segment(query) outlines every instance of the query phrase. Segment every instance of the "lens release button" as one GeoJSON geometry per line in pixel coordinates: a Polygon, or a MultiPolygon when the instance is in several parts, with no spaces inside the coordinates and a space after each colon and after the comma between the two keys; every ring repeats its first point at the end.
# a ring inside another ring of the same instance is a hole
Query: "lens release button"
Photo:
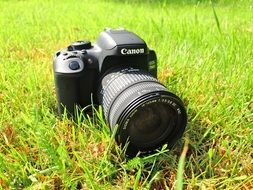
{"type": "Polygon", "coordinates": [[[76,61],[71,61],[69,64],[69,68],[72,70],[78,70],[80,67],[79,63],[76,61]]]}

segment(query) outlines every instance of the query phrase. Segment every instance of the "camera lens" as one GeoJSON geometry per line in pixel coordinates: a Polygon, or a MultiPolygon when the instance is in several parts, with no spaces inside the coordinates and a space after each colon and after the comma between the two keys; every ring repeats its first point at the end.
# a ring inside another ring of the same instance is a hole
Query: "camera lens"
{"type": "Polygon", "coordinates": [[[175,95],[170,92],[155,78],[148,73],[138,69],[127,68],[123,69],[117,69],[107,73],[102,77],[99,89],[99,101],[102,106],[105,117],[112,131],[114,130],[114,127],[118,125],[118,129],[116,135],[116,140],[122,144],[128,143],[127,153],[133,155],[140,151],[145,153],[152,151],[166,143],[170,147],[174,145],[175,141],[181,137],[185,129],[187,118],[185,109],[180,99],[175,95]]]}

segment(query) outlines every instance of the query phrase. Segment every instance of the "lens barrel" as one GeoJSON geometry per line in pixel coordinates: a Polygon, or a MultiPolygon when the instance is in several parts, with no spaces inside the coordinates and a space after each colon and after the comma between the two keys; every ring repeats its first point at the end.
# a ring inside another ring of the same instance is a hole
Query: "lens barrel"
{"type": "Polygon", "coordinates": [[[182,102],[178,97],[170,92],[155,78],[145,71],[131,68],[113,70],[102,77],[98,93],[99,102],[102,106],[104,115],[112,131],[117,124],[118,126],[116,137],[117,142],[123,145],[128,144],[127,153],[130,155],[135,155],[138,151],[145,152],[151,152],[166,143],[170,147],[174,145],[175,141],[181,137],[185,129],[187,120],[186,112],[182,102]]]}

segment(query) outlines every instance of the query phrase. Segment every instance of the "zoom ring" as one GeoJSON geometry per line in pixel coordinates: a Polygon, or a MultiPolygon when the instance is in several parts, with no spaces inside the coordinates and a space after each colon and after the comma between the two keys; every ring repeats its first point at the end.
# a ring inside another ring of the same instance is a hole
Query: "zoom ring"
{"type": "Polygon", "coordinates": [[[108,118],[109,110],[112,105],[113,101],[115,101],[115,98],[129,87],[135,84],[141,82],[148,81],[159,82],[155,78],[148,73],[137,69],[127,68],[129,69],[125,69],[114,71],[106,75],[102,80],[101,85],[99,89],[99,100],[101,105],[102,105],[105,117],[108,118]]]}

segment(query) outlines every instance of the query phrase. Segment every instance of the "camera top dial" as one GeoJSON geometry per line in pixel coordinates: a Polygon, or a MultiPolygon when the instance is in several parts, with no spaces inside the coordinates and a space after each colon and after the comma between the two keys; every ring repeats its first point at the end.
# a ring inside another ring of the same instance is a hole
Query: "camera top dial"
{"type": "Polygon", "coordinates": [[[69,46],[68,46],[67,50],[68,48],[68,51],[81,50],[86,49],[90,49],[92,46],[90,41],[86,40],[81,40],[83,41],[77,41],[75,42],[69,46]]]}

